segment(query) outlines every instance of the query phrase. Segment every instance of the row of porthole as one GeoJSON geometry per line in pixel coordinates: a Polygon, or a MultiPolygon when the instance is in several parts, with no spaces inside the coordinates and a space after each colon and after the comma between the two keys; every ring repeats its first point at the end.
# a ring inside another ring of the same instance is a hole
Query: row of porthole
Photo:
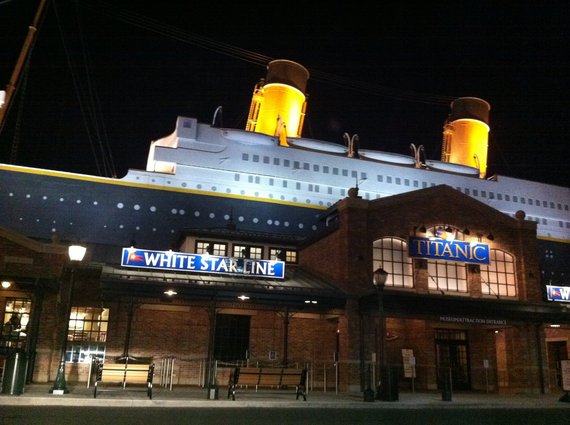
{"type": "MultiPolygon", "coordinates": [[[[278,220],[273,220],[269,219],[265,222],[269,225],[281,226],[281,222],[278,220]]],[[[185,215],[185,210],[181,209],[180,210],[173,208],[170,213],[174,214],[185,215]]],[[[122,209],[125,207],[124,203],[118,203],[116,208],[122,209]]],[[[141,206],[139,204],[135,204],[133,207],[134,210],[140,210],[141,206]]],[[[152,206],[148,208],[152,212],[156,212],[157,210],[156,206],[152,206]]],[[[239,215],[238,220],[240,222],[245,222],[245,217],[239,215]]],[[[202,214],[198,211],[194,211],[194,217],[198,217],[202,214]]],[[[256,216],[252,220],[253,223],[258,224],[259,220],[256,216]]],[[[211,212],[208,216],[209,218],[213,219],[215,218],[215,214],[211,212]]],[[[284,227],[289,227],[290,223],[286,221],[282,223],[284,227]]],[[[298,226],[300,229],[304,229],[304,224],[299,222],[298,226]]],[[[227,222],[230,218],[230,216],[226,214],[224,218],[227,222]]],[[[81,200],[77,198],[76,203],[80,205],[81,200]]],[[[65,199],[62,197],[58,200],[63,203],[65,199]]],[[[47,196],[43,195],[42,199],[47,201],[47,196]]],[[[93,201],[93,205],[98,205],[98,201],[93,201]]],[[[14,192],[10,192],[9,196],[14,196],[14,192]]],[[[26,198],[31,198],[31,194],[27,194],[26,198]]],[[[312,226],[313,230],[316,230],[316,226],[312,226]]],[[[23,221],[23,217],[20,217],[20,221],[23,221]]],[[[123,228],[123,224],[118,227],[123,228]]],[[[51,230],[55,233],[55,228],[51,230]]],[[[36,219],[36,222],[39,222],[39,219],[36,219]]],[[[136,230],[140,230],[137,226],[136,230]]],[[[70,225],[74,225],[71,222],[70,225]]],[[[154,228],[153,231],[157,231],[154,228]]],[[[53,222],[55,225],[55,220],[53,222]]]]}
{"type": "MultiPolygon", "coordinates": [[[[267,219],[266,224],[269,225],[280,226],[281,222],[278,220],[267,219]]],[[[256,216],[252,220],[253,223],[258,224],[260,220],[256,216]]],[[[240,222],[245,222],[245,217],[239,215],[238,220],[240,222]]],[[[286,221],[282,223],[284,227],[290,227],[290,222],[286,221]]],[[[215,218],[215,213],[211,213],[207,216],[211,219],[215,218]]],[[[201,212],[195,211],[194,213],[195,217],[199,217],[201,212]]],[[[303,229],[305,224],[299,223],[298,225],[299,229],[303,229]]],[[[230,216],[226,214],[224,218],[227,222],[230,218],[230,216]]],[[[119,228],[124,230],[124,225],[120,223],[119,228]]],[[[316,231],[317,226],[313,224],[312,229],[316,231]]],[[[24,221],[24,217],[20,217],[18,221],[24,221]]],[[[134,230],[140,230],[140,226],[136,226],[134,230]]],[[[40,222],[40,218],[36,218],[36,222],[40,222]]],[[[52,220],[52,224],[56,224],[56,220],[52,220]]],[[[52,232],[56,232],[56,228],[52,228],[52,232]]],[[[103,228],[108,228],[108,226],[104,224],[103,228]]],[[[69,225],[72,226],[74,222],[70,222],[69,225]]],[[[151,230],[155,231],[158,229],[154,228],[151,230]]],[[[175,231],[171,230],[172,234],[175,231]]]]}
{"type": "MultiPolygon", "coordinates": [[[[58,198],[59,202],[65,202],[65,198],[63,197],[58,198]]],[[[31,194],[27,194],[24,196],[28,199],[31,199],[32,195],[31,194]]],[[[41,199],[45,201],[49,198],[45,195],[43,195],[41,199]]],[[[77,199],[75,202],[75,203],[80,204],[82,203],[81,199],[77,199]]],[[[11,192],[7,195],[9,195],[9,197],[13,197],[15,193],[11,192]]],[[[93,205],[97,206],[98,205],[98,201],[93,201],[93,205]]]]}

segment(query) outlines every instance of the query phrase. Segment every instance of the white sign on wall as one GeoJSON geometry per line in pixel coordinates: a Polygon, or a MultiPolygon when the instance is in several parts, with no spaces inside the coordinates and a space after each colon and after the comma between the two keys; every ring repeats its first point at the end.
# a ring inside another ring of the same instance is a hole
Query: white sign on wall
{"type": "Polygon", "coordinates": [[[562,382],[562,386],[564,391],[570,391],[570,360],[562,360],[561,363],[562,382]]]}
{"type": "Polygon", "coordinates": [[[407,378],[415,378],[415,368],[416,360],[413,353],[413,349],[402,349],[403,366],[404,372],[404,376],[407,378]]]}

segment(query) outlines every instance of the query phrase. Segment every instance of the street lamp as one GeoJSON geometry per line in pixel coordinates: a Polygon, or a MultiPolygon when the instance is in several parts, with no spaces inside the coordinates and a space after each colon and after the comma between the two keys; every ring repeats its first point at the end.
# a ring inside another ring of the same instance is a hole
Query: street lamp
{"type": "Polygon", "coordinates": [[[65,356],[66,352],[69,326],[69,321],[71,313],[74,287],[74,278],[76,265],[83,260],[87,248],[80,245],[71,245],[68,250],[68,254],[71,261],[71,271],[70,282],[66,307],[65,326],[65,331],[62,337],[61,354],[60,362],[54,385],[50,392],[58,395],[65,394],[69,392],[67,388],[65,376],[65,356]]]}
{"type": "Polygon", "coordinates": [[[384,269],[378,268],[373,273],[373,283],[377,291],[378,301],[378,307],[380,327],[377,340],[376,370],[377,378],[376,380],[377,384],[377,390],[376,399],[382,399],[381,394],[381,381],[382,371],[386,363],[384,343],[385,335],[386,334],[385,327],[384,307],[383,300],[383,295],[385,284],[387,280],[388,274],[384,269]]]}

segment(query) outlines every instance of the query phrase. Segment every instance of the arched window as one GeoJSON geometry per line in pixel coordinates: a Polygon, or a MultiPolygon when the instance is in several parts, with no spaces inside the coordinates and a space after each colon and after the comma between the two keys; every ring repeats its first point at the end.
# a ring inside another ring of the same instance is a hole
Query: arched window
{"type": "MultiPolygon", "coordinates": [[[[467,274],[465,264],[460,262],[427,259],[428,279],[428,289],[443,292],[467,292],[467,274]]],[[[426,236],[430,238],[443,239],[449,241],[465,241],[465,235],[470,233],[467,229],[462,230],[450,224],[444,223],[427,228],[426,236]]]]}
{"type": "Polygon", "coordinates": [[[480,269],[481,273],[481,290],[484,295],[492,295],[498,297],[517,297],[515,266],[514,257],[510,254],[499,249],[490,249],[490,265],[481,265],[480,269]]]}
{"type": "Polygon", "coordinates": [[[380,267],[384,269],[389,274],[385,285],[389,286],[411,288],[413,287],[412,261],[408,256],[408,249],[407,242],[401,239],[393,237],[387,237],[375,241],[373,245],[373,271],[380,267]]]}
{"type": "Polygon", "coordinates": [[[448,261],[428,260],[428,274],[429,278],[428,287],[431,290],[459,292],[467,292],[467,287],[466,268],[464,263],[448,261]]]}

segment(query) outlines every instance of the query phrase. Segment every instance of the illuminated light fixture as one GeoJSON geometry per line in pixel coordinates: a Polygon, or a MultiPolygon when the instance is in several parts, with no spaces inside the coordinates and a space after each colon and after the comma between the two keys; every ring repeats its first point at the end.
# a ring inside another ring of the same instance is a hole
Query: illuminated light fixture
{"type": "Polygon", "coordinates": [[[164,294],[170,296],[177,295],[177,292],[173,290],[169,289],[170,290],[164,291],[164,294]]]}
{"type": "Polygon", "coordinates": [[[305,304],[315,304],[319,303],[315,300],[305,300],[305,302],[304,300],[305,304]]]}
{"type": "Polygon", "coordinates": [[[489,233],[487,237],[487,239],[493,241],[494,239],[494,235],[491,233],[489,233]]]}
{"type": "Polygon", "coordinates": [[[242,301],[249,300],[250,298],[251,297],[241,294],[243,295],[238,296],[238,300],[239,299],[242,301]]]}
{"type": "Polygon", "coordinates": [[[553,328],[559,328],[562,326],[559,324],[551,324],[550,327],[553,328]]]}
{"type": "Polygon", "coordinates": [[[2,288],[7,289],[11,287],[12,284],[13,283],[7,280],[3,280],[1,283],[2,288]]]}
{"type": "Polygon", "coordinates": [[[79,262],[82,261],[85,255],[86,251],[87,248],[83,246],[79,245],[70,245],[68,249],[68,254],[71,261],[75,261],[79,262]]]}

